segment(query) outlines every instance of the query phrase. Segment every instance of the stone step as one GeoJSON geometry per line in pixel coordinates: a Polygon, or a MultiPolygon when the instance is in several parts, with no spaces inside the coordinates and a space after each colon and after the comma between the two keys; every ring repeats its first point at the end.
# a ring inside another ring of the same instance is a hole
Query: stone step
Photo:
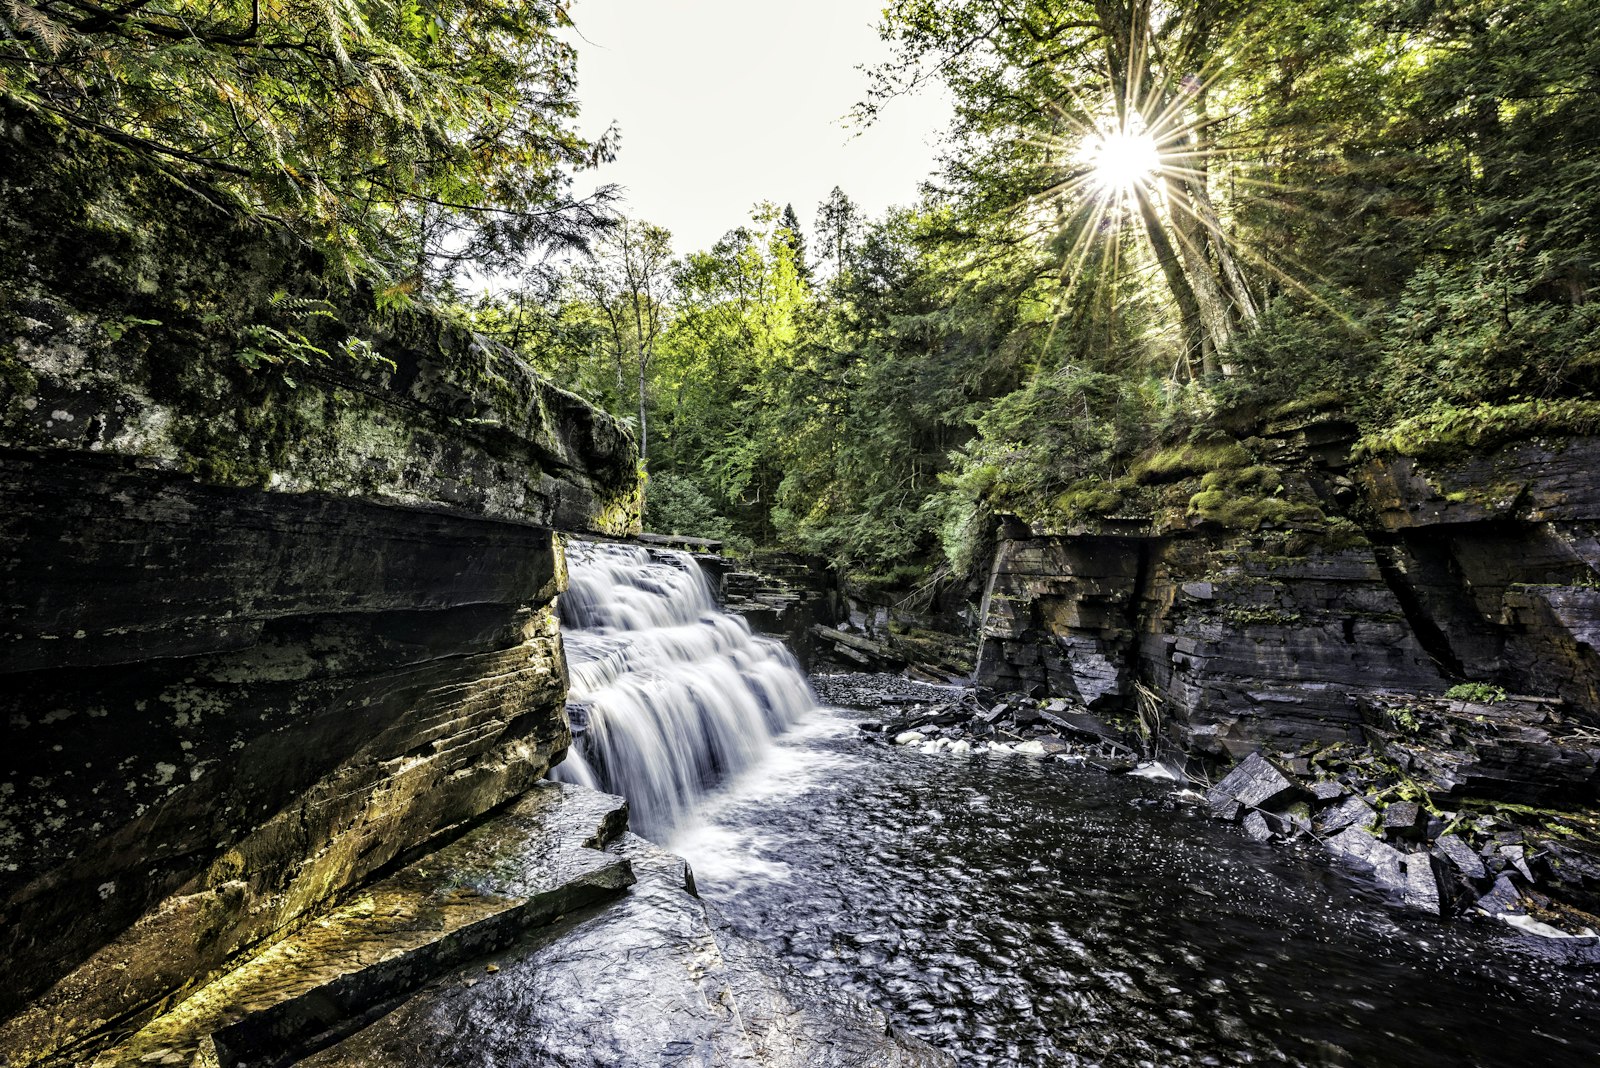
{"type": "Polygon", "coordinates": [[[628,859],[601,850],[626,829],[626,804],[622,799],[566,784],[541,783],[508,811],[381,882],[205,986],[145,1026],[126,1043],[97,1057],[94,1067],[172,1065],[193,1068],[291,1062],[301,1050],[316,1047],[373,1008],[415,990],[446,971],[509,946],[529,930],[550,923],[575,909],[616,896],[636,881],[628,859]]]}

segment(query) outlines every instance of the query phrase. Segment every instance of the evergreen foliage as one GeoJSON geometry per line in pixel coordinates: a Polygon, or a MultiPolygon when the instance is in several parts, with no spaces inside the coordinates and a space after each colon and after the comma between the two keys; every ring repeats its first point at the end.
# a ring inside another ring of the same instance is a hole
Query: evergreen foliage
{"type": "Polygon", "coordinates": [[[378,278],[397,295],[413,294],[452,263],[511,267],[530,249],[581,245],[605,217],[610,191],[579,201],[570,196],[571,173],[610,156],[614,135],[590,142],[575,134],[574,51],[556,32],[568,20],[562,5],[544,0],[509,4],[478,0],[425,4],[411,0],[141,0],[123,4],[82,0],[3,0],[0,4],[0,94],[164,164],[179,179],[233,195],[246,209],[290,227],[332,253],[347,270],[378,278]]]}
{"type": "MultiPolygon", "coordinates": [[[[1273,466],[1256,436],[1267,423],[1334,413],[1357,426],[1364,454],[1450,455],[1535,435],[1600,427],[1600,315],[1592,298],[1600,244],[1600,18],[1587,0],[893,0],[880,28],[895,57],[875,72],[862,117],[929,78],[942,79],[957,104],[944,162],[920,201],[869,220],[839,187],[818,207],[809,240],[793,205],[760,204],[709,249],[674,252],[666,232],[632,219],[607,228],[604,199],[573,202],[570,173],[607,156],[614,138],[588,142],[574,134],[573,51],[557,33],[567,16],[558,4],[323,0],[308,6],[157,0],[110,8],[88,0],[0,0],[0,92],[166,164],[180,181],[202,182],[316,239],[394,294],[413,292],[458,256],[504,268],[538,245],[593,246],[561,274],[525,275],[522,287],[458,305],[458,313],[559,381],[632,421],[650,457],[650,522],[668,530],[821,551],[859,577],[976,568],[1001,516],[1048,528],[1120,518],[1237,529],[1332,524],[1273,466]]],[[[264,355],[293,361],[293,335],[258,345],[264,355]]]]}

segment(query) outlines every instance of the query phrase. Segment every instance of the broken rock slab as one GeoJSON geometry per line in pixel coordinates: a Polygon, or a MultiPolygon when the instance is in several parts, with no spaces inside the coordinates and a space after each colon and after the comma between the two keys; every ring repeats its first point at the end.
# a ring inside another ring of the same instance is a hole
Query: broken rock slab
{"type": "Polygon", "coordinates": [[[1356,796],[1349,796],[1336,806],[1321,815],[1316,822],[1316,829],[1322,834],[1332,834],[1352,827],[1364,829],[1373,825],[1377,818],[1377,813],[1363,798],[1356,796]]]}
{"type": "Polygon", "coordinates": [[[1235,802],[1248,809],[1271,807],[1291,801],[1302,792],[1302,788],[1283,768],[1257,751],[1248,756],[1208,792],[1207,799],[1214,813],[1221,814],[1229,810],[1229,802],[1235,802]]]}
{"type": "Polygon", "coordinates": [[[1404,854],[1364,830],[1354,827],[1347,827],[1325,842],[1326,848],[1340,861],[1371,872],[1376,882],[1386,890],[1403,893],[1407,887],[1404,854]]]}
{"type": "Polygon", "coordinates": [[[1486,879],[1488,874],[1480,856],[1463,840],[1454,834],[1444,834],[1434,841],[1434,852],[1449,863],[1460,875],[1469,880],[1476,881],[1486,879]]]}

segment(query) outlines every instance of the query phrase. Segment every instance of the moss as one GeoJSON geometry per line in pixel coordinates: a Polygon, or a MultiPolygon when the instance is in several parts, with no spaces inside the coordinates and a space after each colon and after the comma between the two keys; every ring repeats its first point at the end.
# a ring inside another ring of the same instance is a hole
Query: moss
{"type": "Polygon", "coordinates": [[[1121,483],[1092,482],[1079,484],[1058,496],[1054,503],[1055,510],[1066,516],[1087,515],[1105,516],[1114,513],[1123,503],[1126,486],[1121,483]]]}
{"type": "Polygon", "coordinates": [[[1233,530],[1254,531],[1266,524],[1313,523],[1323,518],[1323,513],[1314,505],[1273,497],[1242,496],[1230,490],[1212,489],[1193,495],[1188,509],[1191,516],[1233,530]]]}
{"type": "Polygon", "coordinates": [[[1296,626],[1303,620],[1300,614],[1264,606],[1246,605],[1234,605],[1222,610],[1221,615],[1225,621],[1234,626],[1262,625],[1267,626],[1296,626]]]}
{"type": "Polygon", "coordinates": [[[1143,458],[1134,465],[1130,473],[1131,478],[1139,485],[1154,485],[1171,482],[1216,471],[1247,467],[1252,459],[1248,451],[1235,439],[1223,437],[1214,437],[1206,440],[1160,450],[1143,458]]]}
{"type": "Polygon", "coordinates": [[[1440,406],[1401,421],[1390,428],[1366,434],[1354,450],[1354,457],[1409,456],[1421,459],[1450,460],[1545,434],[1561,436],[1600,433],[1600,401],[1577,399],[1553,400],[1524,399],[1504,404],[1480,404],[1472,407],[1440,406]]]}
{"type": "Polygon", "coordinates": [[[1272,420],[1286,419],[1294,416],[1326,412],[1342,408],[1349,402],[1344,393],[1333,390],[1324,390],[1305,397],[1291,400],[1277,406],[1268,412],[1267,417],[1272,420]]]}

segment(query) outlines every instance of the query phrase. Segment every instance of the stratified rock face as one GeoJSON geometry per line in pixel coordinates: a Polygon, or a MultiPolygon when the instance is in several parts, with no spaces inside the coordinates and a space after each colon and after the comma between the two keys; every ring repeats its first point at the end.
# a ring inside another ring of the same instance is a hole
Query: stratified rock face
{"type": "Polygon", "coordinates": [[[0,960],[0,1047],[19,1065],[50,1053],[77,1062],[84,1038],[135,1025],[161,998],[204,979],[248,949],[274,941],[341,894],[447,839],[526,792],[568,746],[564,669],[553,604],[565,578],[554,528],[615,534],[638,527],[635,447],[616,422],[545,383],[513,356],[421,312],[381,312],[372,293],[325,288],[304,248],[244,224],[151,170],[105,164],[113,152],[9,111],[0,114],[0,262],[0,606],[0,960]],[[251,367],[250,347],[286,354],[267,328],[323,346],[332,356],[251,367]],[[315,315],[286,298],[315,283],[315,315]]]}
{"type": "Polygon", "coordinates": [[[1201,522],[1186,529],[1121,523],[1130,532],[1036,536],[1012,530],[999,546],[985,601],[978,681],[992,687],[1075,697],[1094,708],[1129,710],[1136,679],[1164,699],[1165,729],[1186,746],[1219,756],[1362,737],[1361,702],[1371,694],[1438,694],[1461,679],[1497,684],[1514,692],[1563,698],[1580,721],[1600,720],[1600,438],[1554,444],[1525,442],[1460,460],[1370,459],[1357,464],[1323,453],[1299,459],[1307,486],[1344,525],[1231,533],[1201,522]]]}
{"type": "Polygon", "coordinates": [[[1126,669],[1135,634],[1133,610],[1142,567],[1151,547],[1135,539],[1100,537],[1075,538],[1019,538],[999,543],[983,605],[980,654],[977,672],[979,681],[999,690],[1039,691],[1076,698],[1092,709],[1119,708],[1131,693],[1131,680],[1126,669]]]}
{"type": "Polygon", "coordinates": [[[1438,692],[1448,685],[1417,637],[1368,547],[1309,551],[1294,557],[1263,550],[1247,538],[1220,543],[1175,538],[1161,545],[1141,596],[1143,621],[1136,668],[1161,692],[1185,742],[1200,750],[1238,755],[1264,743],[1291,749],[1309,740],[1334,741],[1360,738],[1361,719],[1356,699],[1371,690],[1438,692]]]}
{"type": "Polygon", "coordinates": [[[253,224],[101,142],[61,130],[0,100],[0,264],[0,448],[39,454],[122,456],[138,465],[195,474],[210,484],[351,495],[412,508],[449,510],[505,520],[619,534],[637,531],[639,494],[635,446],[619,424],[539,377],[518,356],[428,312],[398,308],[367,289],[328,282],[320,258],[292,237],[253,224]]]}

